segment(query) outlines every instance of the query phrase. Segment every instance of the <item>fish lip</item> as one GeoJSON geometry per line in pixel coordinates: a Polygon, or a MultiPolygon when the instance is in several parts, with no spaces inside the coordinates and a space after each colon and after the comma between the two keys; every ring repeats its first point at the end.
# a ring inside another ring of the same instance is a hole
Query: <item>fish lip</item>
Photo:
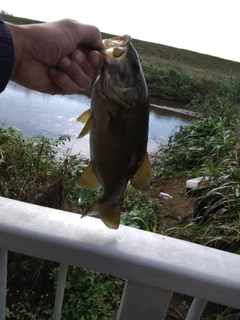
{"type": "Polygon", "coordinates": [[[131,44],[131,37],[128,35],[124,35],[122,36],[109,39],[104,39],[103,42],[105,48],[100,50],[101,54],[107,58],[113,59],[122,58],[122,57],[128,50],[131,44]]]}
{"type": "Polygon", "coordinates": [[[109,39],[104,39],[103,42],[105,49],[102,50],[108,49],[114,47],[125,47],[131,43],[131,36],[127,34],[125,34],[125,35],[117,37],[116,37],[109,39]]]}

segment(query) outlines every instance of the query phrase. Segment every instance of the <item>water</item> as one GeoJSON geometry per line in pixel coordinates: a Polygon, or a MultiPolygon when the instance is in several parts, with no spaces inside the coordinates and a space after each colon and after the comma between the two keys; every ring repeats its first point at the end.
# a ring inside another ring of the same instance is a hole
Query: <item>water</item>
{"type": "MultiPolygon", "coordinates": [[[[76,122],[76,118],[84,111],[90,108],[90,98],[84,95],[70,95],[62,96],[58,95],[52,96],[27,89],[13,82],[9,82],[8,86],[0,96],[0,125],[6,123],[7,127],[12,126],[19,128],[24,135],[42,135],[46,137],[58,138],[61,135],[71,135],[71,143],[66,147],[70,147],[72,153],[76,153],[81,152],[82,155],[89,156],[89,140],[88,135],[81,139],[76,139],[82,128],[83,124],[76,122]]],[[[160,144],[166,143],[170,135],[181,125],[189,124],[194,120],[192,117],[153,107],[151,107],[150,112],[148,152],[153,152],[157,150],[160,144]]],[[[156,99],[150,102],[156,104],[163,103],[156,99]]]]}

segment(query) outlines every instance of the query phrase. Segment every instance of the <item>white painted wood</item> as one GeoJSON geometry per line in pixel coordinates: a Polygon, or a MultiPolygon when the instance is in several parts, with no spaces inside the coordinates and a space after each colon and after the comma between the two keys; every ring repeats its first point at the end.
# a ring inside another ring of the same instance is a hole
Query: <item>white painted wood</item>
{"type": "Polygon", "coordinates": [[[56,291],[55,302],[54,307],[54,311],[53,320],[60,320],[61,318],[61,314],[63,302],[64,293],[66,280],[67,275],[68,265],[66,264],[61,263],[59,269],[58,275],[58,279],[56,291]]]}
{"type": "Polygon", "coordinates": [[[154,320],[164,320],[166,312],[172,296],[173,292],[159,288],[146,285],[131,281],[128,281],[125,286],[120,307],[118,313],[117,320],[127,320],[132,319],[145,320],[149,319],[154,320]]]}
{"type": "Polygon", "coordinates": [[[201,299],[195,298],[194,299],[188,313],[186,319],[184,320],[200,320],[201,318],[201,316],[206,306],[207,302],[207,301],[201,299]]]}
{"type": "Polygon", "coordinates": [[[6,318],[6,302],[7,276],[7,250],[3,249],[2,250],[0,246],[0,320],[5,320],[6,318]]]}

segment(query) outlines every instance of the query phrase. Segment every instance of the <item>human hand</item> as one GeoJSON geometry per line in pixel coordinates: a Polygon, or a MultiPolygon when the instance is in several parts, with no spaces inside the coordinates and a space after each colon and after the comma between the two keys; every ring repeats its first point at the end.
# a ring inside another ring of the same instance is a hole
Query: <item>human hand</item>
{"type": "Polygon", "coordinates": [[[103,59],[99,52],[93,49],[102,49],[103,45],[100,32],[96,27],[82,24],[72,20],[67,19],[54,22],[40,24],[26,25],[15,25],[6,23],[11,33],[14,44],[14,64],[11,79],[12,80],[28,88],[46,93],[55,94],[69,94],[76,93],[80,90],[89,88],[103,64],[103,59]]]}

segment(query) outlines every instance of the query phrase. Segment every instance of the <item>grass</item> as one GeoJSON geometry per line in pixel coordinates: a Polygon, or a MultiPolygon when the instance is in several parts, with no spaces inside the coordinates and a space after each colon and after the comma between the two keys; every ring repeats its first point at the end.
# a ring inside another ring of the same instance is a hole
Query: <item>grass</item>
{"type": "Polygon", "coordinates": [[[42,23],[41,21],[35,20],[19,17],[14,16],[3,11],[0,12],[0,17],[5,21],[16,24],[29,24],[38,23],[42,23]]]}
{"type": "Polygon", "coordinates": [[[216,118],[207,118],[196,121],[193,125],[183,127],[171,137],[168,145],[163,147],[161,153],[158,154],[159,162],[155,169],[155,174],[158,178],[165,179],[176,177],[183,180],[199,176],[209,176],[209,182],[204,194],[200,195],[196,198],[195,206],[191,216],[186,222],[182,221],[178,226],[170,227],[163,231],[165,234],[231,252],[239,253],[240,237],[240,218],[239,214],[240,200],[240,172],[239,167],[240,163],[239,156],[240,149],[239,142],[239,123],[238,119],[216,118]]]}

